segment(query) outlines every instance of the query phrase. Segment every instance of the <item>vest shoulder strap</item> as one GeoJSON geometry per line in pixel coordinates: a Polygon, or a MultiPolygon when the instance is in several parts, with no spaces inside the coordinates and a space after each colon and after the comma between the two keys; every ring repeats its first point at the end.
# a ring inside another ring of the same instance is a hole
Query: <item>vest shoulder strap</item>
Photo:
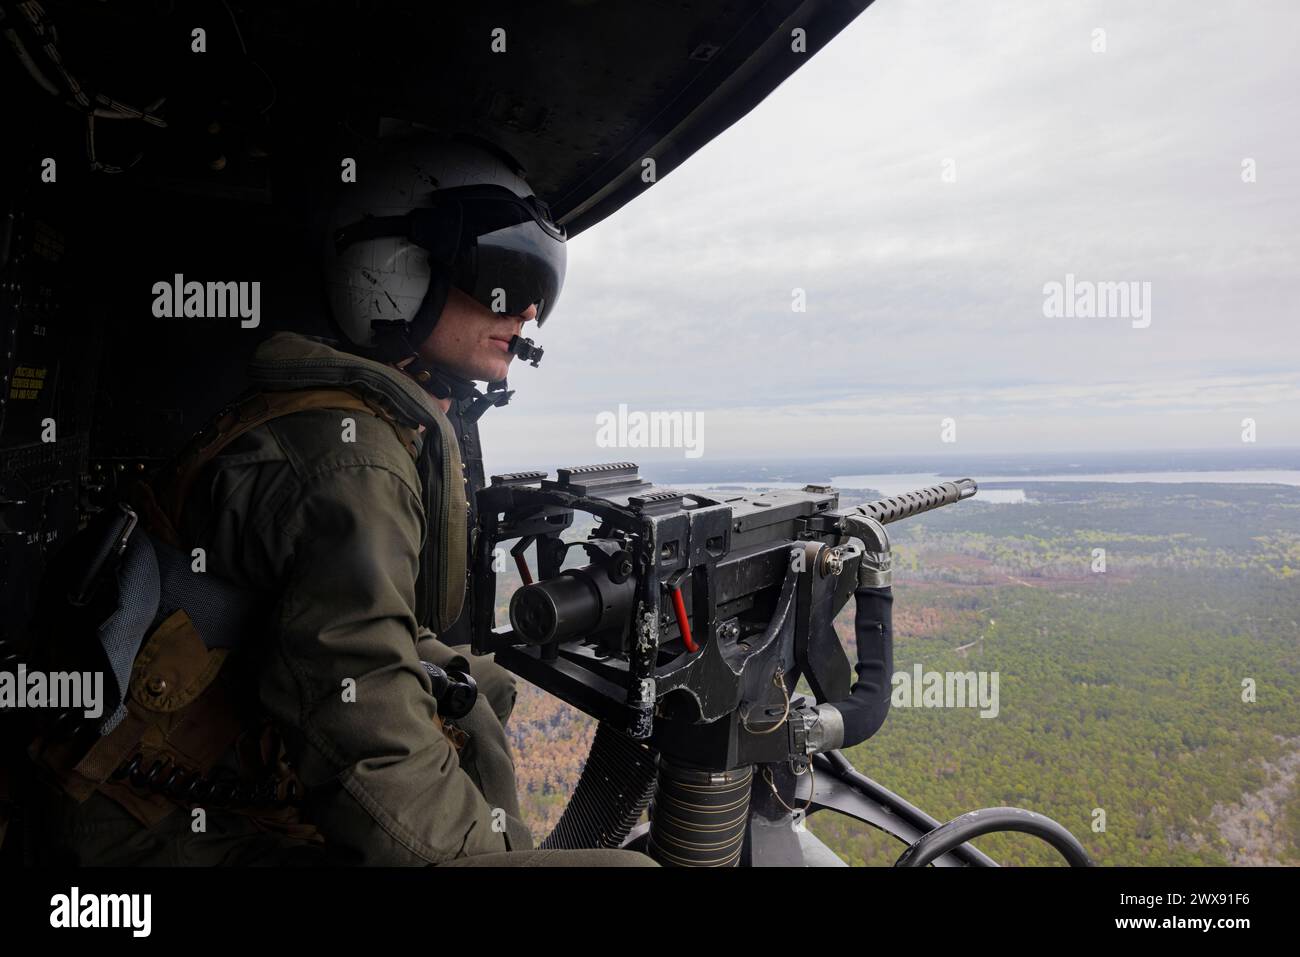
{"type": "Polygon", "coordinates": [[[300,411],[312,409],[341,409],[368,413],[386,422],[409,455],[415,460],[419,451],[418,430],[401,424],[381,402],[350,389],[311,389],[252,393],[221,411],[210,424],[191,441],[156,480],[155,488],[142,487],[137,489],[135,502],[150,531],[175,547],[181,547],[179,531],[182,512],[190,490],[205,466],[238,437],[267,422],[300,411]]]}

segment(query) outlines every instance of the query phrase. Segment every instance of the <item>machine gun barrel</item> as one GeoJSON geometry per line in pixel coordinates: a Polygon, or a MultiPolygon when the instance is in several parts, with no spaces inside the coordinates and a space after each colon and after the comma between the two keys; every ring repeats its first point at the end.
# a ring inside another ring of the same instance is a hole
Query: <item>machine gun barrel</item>
{"type": "Polygon", "coordinates": [[[884,525],[950,504],[975,495],[977,491],[977,484],[973,479],[964,478],[951,482],[947,482],[875,501],[847,510],[848,514],[856,514],[871,518],[884,525]]]}

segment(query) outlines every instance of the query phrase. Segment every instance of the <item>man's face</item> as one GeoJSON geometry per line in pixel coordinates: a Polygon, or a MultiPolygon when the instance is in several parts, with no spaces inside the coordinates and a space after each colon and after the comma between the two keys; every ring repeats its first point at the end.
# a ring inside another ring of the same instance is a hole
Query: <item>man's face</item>
{"type": "Polygon", "coordinates": [[[433,331],[418,350],[422,358],[439,364],[462,377],[478,381],[490,382],[506,378],[509,364],[514,357],[508,350],[508,343],[512,336],[520,334],[525,323],[536,318],[536,305],[531,305],[522,313],[510,315],[496,313],[454,286],[450,291],[443,311],[433,331]]]}

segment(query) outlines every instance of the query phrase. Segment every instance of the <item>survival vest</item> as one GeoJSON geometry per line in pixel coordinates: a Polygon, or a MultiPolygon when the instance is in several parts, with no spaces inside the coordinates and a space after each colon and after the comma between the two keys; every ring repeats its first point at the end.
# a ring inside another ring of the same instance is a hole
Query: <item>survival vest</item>
{"type": "MultiPolygon", "coordinates": [[[[288,763],[278,733],[224,663],[244,636],[259,629],[268,596],[251,594],[209,573],[195,574],[178,530],[187,496],[207,464],[240,435],[276,418],[309,409],[338,409],[370,414],[384,421],[418,465],[430,527],[438,530],[439,541],[421,547],[419,621],[451,622],[460,615],[466,563],[465,497],[461,481],[457,443],[444,418],[424,434],[398,420],[387,402],[367,388],[314,388],[253,392],[223,411],[149,485],[138,483],[129,504],[105,512],[70,544],[59,581],[62,620],[46,621],[58,634],[94,635],[98,661],[106,676],[103,716],[92,723],[67,712],[35,737],[27,756],[78,802],[98,791],[114,799],[145,826],[152,826],[180,805],[224,808],[253,818],[262,826],[316,841],[320,837],[298,812],[304,789],[288,763]],[[437,550],[437,582],[425,558],[437,550]]],[[[464,745],[463,733],[435,718],[456,747],[464,745]]]]}

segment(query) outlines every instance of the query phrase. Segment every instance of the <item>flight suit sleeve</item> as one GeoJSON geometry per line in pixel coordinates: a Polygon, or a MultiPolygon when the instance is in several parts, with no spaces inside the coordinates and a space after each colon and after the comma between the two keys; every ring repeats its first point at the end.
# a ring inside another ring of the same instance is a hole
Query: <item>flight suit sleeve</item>
{"type": "Polygon", "coordinates": [[[259,691],[264,705],[285,731],[286,747],[307,790],[307,810],[340,863],[385,865],[439,863],[461,856],[509,850],[507,837],[493,826],[496,814],[460,766],[456,752],[436,722],[436,704],[416,651],[415,589],[423,519],[419,499],[406,478],[383,466],[337,467],[308,481],[296,504],[281,516],[280,542],[291,543],[286,585],[276,609],[275,640],[259,691]]]}

